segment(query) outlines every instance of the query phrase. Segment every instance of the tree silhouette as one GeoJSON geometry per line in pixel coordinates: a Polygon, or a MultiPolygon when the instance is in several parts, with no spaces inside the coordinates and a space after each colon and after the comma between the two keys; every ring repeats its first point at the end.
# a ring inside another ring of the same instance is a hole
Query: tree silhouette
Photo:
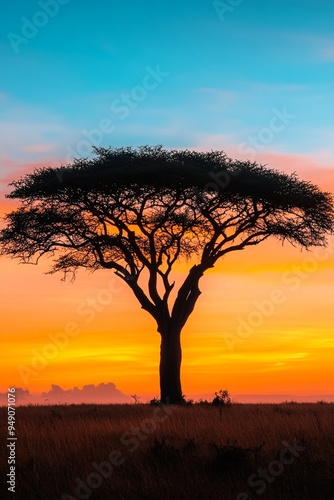
{"type": "Polygon", "coordinates": [[[54,169],[50,167],[39,169],[10,184],[15,187],[8,197],[21,200],[21,206],[5,216],[6,227],[0,232],[1,254],[19,258],[22,263],[37,263],[44,254],[54,255],[54,265],[49,273],[63,272],[65,279],[70,272],[74,276],[79,268],[86,268],[92,271],[102,268],[112,270],[132,291],[143,309],[155,319],[161,339],[160,362],[160,378],[161,402],[179,404],[183,402],[180,377],[181,357],[181,332],[200,295],[199,282],[206,270],[213,268],[218,259],[227,254],[261,242],[271,236],[305,248],[326,244],[326,236],[334,230],[333,197],[311,183],[299,180],[295,174],[289,175],[250,162],[229,159],[222,151],[203,152],[167,150],[161,146],[111,149],[95,148],[96,156],[92,159],[75,160],[72,164],[54,169]],[[189,271],[180,287],[173,292],[173,266],[180,258],[189,262],[189,271]]]}

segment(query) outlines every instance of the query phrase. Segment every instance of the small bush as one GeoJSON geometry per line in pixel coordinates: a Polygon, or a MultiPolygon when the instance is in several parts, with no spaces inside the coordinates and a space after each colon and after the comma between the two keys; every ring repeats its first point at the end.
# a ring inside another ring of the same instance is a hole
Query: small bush
{"type": "Polygon", "coordinates": [[[215,397],[212,401],[212,405],[215,406],[230,406],[232,403],[231,399],[227,390],[221,390],[217,392],[215,392],[215,397]]]}
{"type": "Polygon", "coordinates": [[[160,400],[158,398],[154,397],[151,401],[150,399],[150,405],[158,405],[160,404],[160,400]]]}

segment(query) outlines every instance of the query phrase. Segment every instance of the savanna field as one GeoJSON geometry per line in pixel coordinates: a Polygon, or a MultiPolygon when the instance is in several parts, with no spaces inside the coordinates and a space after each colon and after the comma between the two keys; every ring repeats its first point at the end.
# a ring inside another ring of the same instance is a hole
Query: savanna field
{"type": "MultiPolygon", "coordinates": [[[[1,445],[1,499],[12,498],[26,500],[80,499],[127,500],[190,499],[199,500],[214,499],[243,500],[260,498],[289,500],[332,499],[334,491],[334,403],[235,404],[230,406],[192,405],[181,407],[170,407],[137,404],[131,405],[70,405],[17,407],[16,414],[17,458],[15,494],[7,491],[6,480],[7,468],[7,450],[5,445],[1,445]]],[[[7,442],[6,408],[1,407],[1,443],[7,442]]]]}

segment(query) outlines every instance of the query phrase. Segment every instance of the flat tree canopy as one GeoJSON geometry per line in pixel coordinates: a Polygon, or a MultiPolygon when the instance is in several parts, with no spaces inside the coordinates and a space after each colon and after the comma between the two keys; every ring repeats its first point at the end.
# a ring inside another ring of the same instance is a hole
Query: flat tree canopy
{"type": "Polygon", "coordinates": [[[212,268],[218,259],[230,252],[257,244],[271,236],[304,248],[326,244],[326,236],[334,231],[333,197],[310,182],[299,180],[295,174],[290,175],[247,161],[231,160],[222,151],[200,152],[185,150],[167,150],[160,146],[146,147],[111,149],[95,148],[96,156],[92,159],[81,159],[55,169],[50,167],[39,169],[12,183],[13,190],[7,197],[21,200],[21,206],[5,216],[6,227],[0,232],[1,253],[19,258],[22,263],[37,262],[45,253],[54,256],[54,264],[50,272],[63,272],[65,277],[70,273],[73,277],[79,268],[113,270],[132,290],[142,307],[155,318],[161,339],[160,381],[162,402],[182,403],[180,376],[181,355],[180,334],[200,295],[199,280],[207,269],[212,268]],[[183,258],[190,262],[188,274],[177,292],[175,301],[171,303],[171,292],[175,285],[172,278],[173,264],[183,258]]]}

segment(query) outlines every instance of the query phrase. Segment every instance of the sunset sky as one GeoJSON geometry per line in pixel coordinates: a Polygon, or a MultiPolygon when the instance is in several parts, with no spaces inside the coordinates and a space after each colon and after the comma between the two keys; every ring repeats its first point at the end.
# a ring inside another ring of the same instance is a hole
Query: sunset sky
{"type": "MultiPolygon", "coordinates": [[[[16,1],[1,6],[0,153],[1,180],[0,195],[1,216],[15,207],[15,202],[4,199],[10,182],[40,166],[58,166],[78,157],[92,156],[92,146],[131,146],[163,144],[166,148],[221,149],[233,158],[250,159],[313,182],[326,191],[334,192],[333,112],[334,44],[334,3],[330,0],[277,0],[239,1],[194,1],[93,2],[73,0],[16,1]]],[[[232,395],[273,395],[325,397],[334,394],[334,298],[334,242],[330,239],[328,248],[305,253],[274,240],[228,257],[203,277],[201,287],[203,293],[183,333],[183,393],[189,397],[207,395],[226,387],[232,395]]],[[[81,270],[74,283],[60,282],[61,275],[45,275],[51,264],[46,258],[37,266],[25,266],[4,257],[0,259],[1,283],[1,393],[14,386],[28,390],[31,394],[49,391],[52,384],[67,389],[112,382],[123,394],[137,394],[144,398],[159,395],[158,374],[159,339],[155,324],[113,272],[103,271],[90,275],[81,270]]],[[[178,283],[185,276],[186,264],[181,262],[175,271],[178,283]]]]}

